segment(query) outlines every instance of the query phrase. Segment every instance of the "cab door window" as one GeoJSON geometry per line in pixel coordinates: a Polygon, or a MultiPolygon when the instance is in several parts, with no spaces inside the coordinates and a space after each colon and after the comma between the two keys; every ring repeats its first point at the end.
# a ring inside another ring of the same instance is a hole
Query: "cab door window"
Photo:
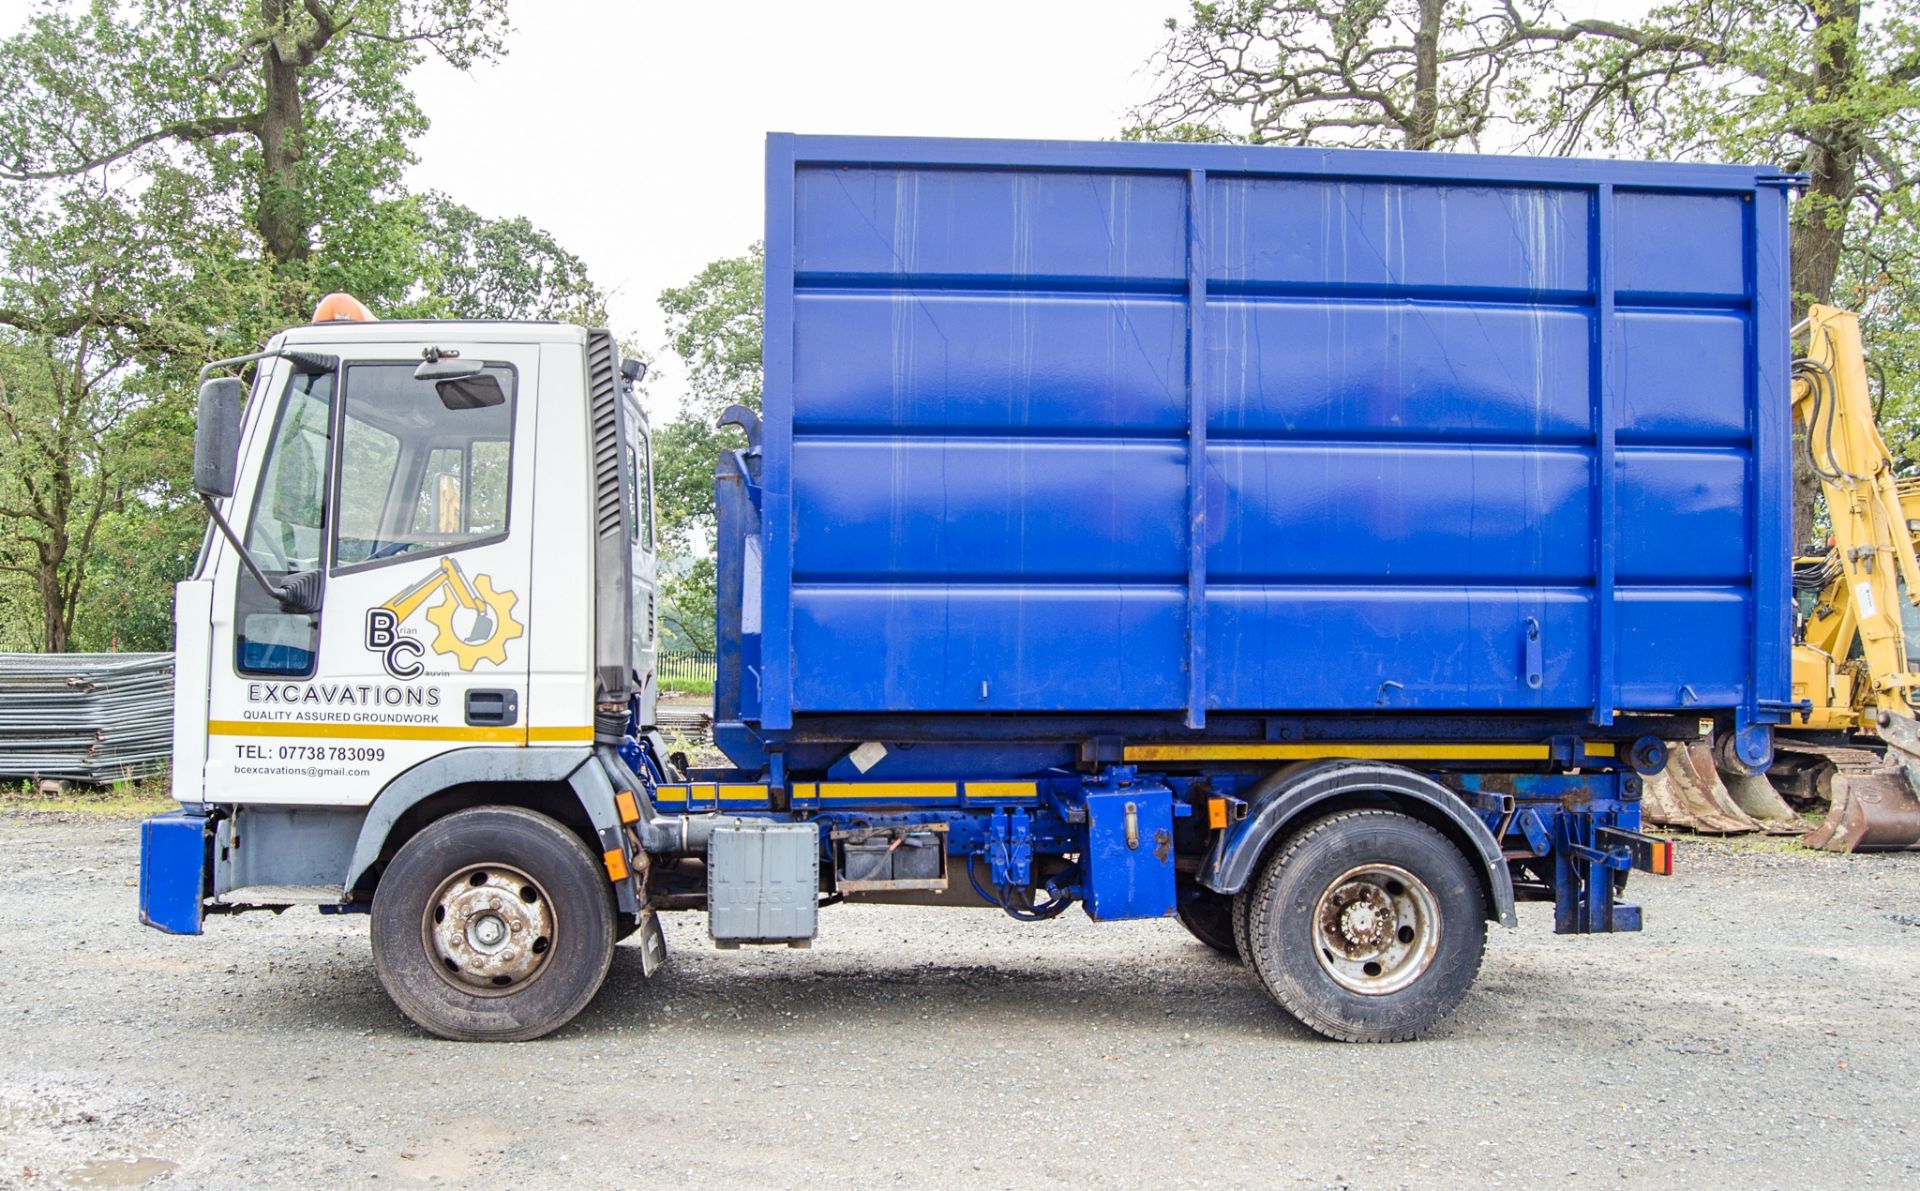
{"type": "MultiPolygon", "coordinates": [[[[293,374],[285,392],[249,519],[246,546],[271,580],[277,583],[295,572],[320,570],[325,542],[330,416],[335,383],[334,374],[293,374]]],[[[241,575],[236,588],[236,669],[242,673],[284,677],[304,677],[313,674],[319,627],[318,615],[287,612],[248,575],[241,575]]]]}
{"type": "Polygon", "coordinates": [[[507,532],[515,374],[508,366],[488,366],[481,375],[492,384],[462,383],[459,389],[413,378],[415,363],[350,364],[345,371],[341,414],[342,452],[337,465],[335,571],[348,570],[457,549],[503,538],[507,532]]]}

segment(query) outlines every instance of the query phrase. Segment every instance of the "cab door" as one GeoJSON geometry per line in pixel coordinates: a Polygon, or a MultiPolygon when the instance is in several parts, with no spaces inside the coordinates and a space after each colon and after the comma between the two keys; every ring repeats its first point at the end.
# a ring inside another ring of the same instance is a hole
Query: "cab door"
{"type": "Polygon", "coordinates": [[[287,613],[248,576],[234,577],[228,658],[234,681],[215,683],[208,768],[210,798],[334,805],[363,805],[397,774],[437,754],[464,747],[508,747],[526,744],[532,473],[538,354],[532,345],[445,341],[425,345],[436,357],[474,362],[470,375],[420,379],[421,346],[369,344],[364,355],[346,354],[336,372],[320,379],[294,377],[285,392],[243,536],[272,579],[319,566],[326,575],[318,613],[287,613]]]}

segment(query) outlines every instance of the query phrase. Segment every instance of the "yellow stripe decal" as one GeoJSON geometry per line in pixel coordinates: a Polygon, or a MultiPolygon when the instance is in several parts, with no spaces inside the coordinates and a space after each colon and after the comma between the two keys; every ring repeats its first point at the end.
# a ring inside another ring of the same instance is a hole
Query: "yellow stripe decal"
{"type": "Polygon", "coordinates": [[[768,789],[765,785],[725,784],[719,786],[719,797],[722,802],[750,802],[764,804],[769,801],[768,789]]]}
{"type": "Polygon", "coordinates": [[[969,781],[965,783],[965,795],[970,798],[991,799],[1030,799],[1037,796],[1037,784],[1033,782],[969,781]]]}
{"type": "Polygon", "coordinates": [[[531,726],[527,730],[531,742],[591,743],[593,739],[593,728],[589,726],[531,726]]]}
{"type": "MultiPolygon", "coordinates": [[[[529,730],[523,727],[486,727],[397,724],[282,722],[213,720],[208,723],[209,735],[224,736],[311,738],[316,739],[361,739],[526,744],[529,730]]],[[[589,739],[592,731],[586,728],[587,736],[581,739],[589,739]]]]}
{"type": "Polygon", "coordinates": [[[820,783],[818,789],[820,798],[845,800],[871,798],[931,799],[936,798],[952,798],[957,796],[957,786],[953,783],[901,783],[861,782],[857,783],[820,783]]]}
{"type": "Polygon", "coordinates": [[[663,803],[684,804],[689,800],[689,788],[685,786],[662,785],[655,787],[653,799],[656,803],[663,803]]]}
{"type": "MultiPolygon", "coordinates": [[[[1326,759],[1418,760],[1549,760],[1550,746],[1529,744],[1446,744],[1410,743],[1375,744],[1307,743],[1249,744],[1145,745],[1125,746],[1125,761],[1164,761],[1299,760],[1326,759]]],[[[1607,755],[1589,747],[1590,755],[1607,755]]]]}

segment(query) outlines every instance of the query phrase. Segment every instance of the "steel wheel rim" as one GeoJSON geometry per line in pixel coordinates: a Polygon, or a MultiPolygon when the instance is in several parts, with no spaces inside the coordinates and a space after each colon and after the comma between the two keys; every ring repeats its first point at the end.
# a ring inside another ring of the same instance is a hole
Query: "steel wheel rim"
{"type": "Polygon", "coordinates": [[[555,946],[557,924],[550,899],[542,886],[529,875],[509,864],[485,863],[465,866],[444,880],[425,904],[422,922],[423,943],[434,969],[454,988],[475,996],[502,996],[517,992],[545,973],[555,946]]]}
{"type": "Polygon", "coordinates": [[[1315,904],[1312,924],[1314,953],[1324,972],[1343,988],[1362,995],[1379,996],[1399,992],[1415,982],[1431,966],[1439,945],[1441,925],[1437,901],[1425,883],[1405,869],[1390,864],[1374,863],[1354,867],[1331,882],[1315,904]]]}

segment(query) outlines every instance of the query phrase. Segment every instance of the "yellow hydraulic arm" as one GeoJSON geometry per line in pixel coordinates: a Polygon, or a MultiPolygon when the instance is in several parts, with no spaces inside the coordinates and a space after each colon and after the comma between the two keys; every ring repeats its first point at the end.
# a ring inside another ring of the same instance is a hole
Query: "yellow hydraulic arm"
{"type": "Polygon", "coordinates": [[[1885,710],[1913,717],[1912,690],[1920,680],[1909,668],[1899,601],[1903,598],[1920,605],[1920,570],[1891,457],[1875,421],[1857,315],[1817,304],[1808,313],[1808,353],[1795,364],[1794,412],[1805,428],[1811,464],[1819,479],[1832,525],[1832,557],[1840,568],[1805,627],[1805,644],[1795,650],[1795,697],[1811,698],[1816,710],[1807,728],[1859,728],[1863,712],[1885,710]],[[1857,631],[1867,674],[1860,690],[1837,689],[1857,631]]]}

